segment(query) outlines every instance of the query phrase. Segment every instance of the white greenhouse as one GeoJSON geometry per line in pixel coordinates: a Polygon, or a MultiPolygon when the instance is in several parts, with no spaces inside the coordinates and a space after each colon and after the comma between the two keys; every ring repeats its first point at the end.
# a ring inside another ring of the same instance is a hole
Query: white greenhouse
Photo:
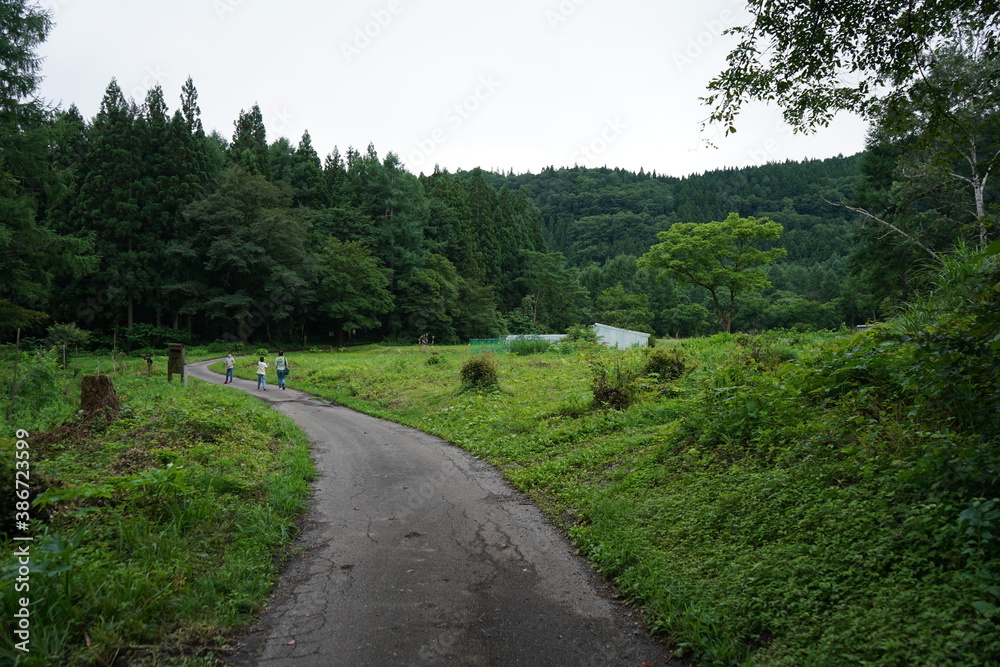
{"type": "Polygon", "coordinates": [[[598,342],[609,347],[613,347],[621,349],[640,346],[644,347],[649,345],[649,339],[651,334],[647,333],[624,329],[598,323],[596,323],[591,326],[596,333],[598,342]]]}

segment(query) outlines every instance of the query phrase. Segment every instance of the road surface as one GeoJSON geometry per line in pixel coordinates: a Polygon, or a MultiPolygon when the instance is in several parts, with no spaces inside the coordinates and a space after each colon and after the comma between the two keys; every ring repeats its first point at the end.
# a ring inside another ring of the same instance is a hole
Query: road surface
{"type": "MultiPolygon", "coordinates": [[[[320,400],[293,389],[257,391],[255,382],[237,378],[232,389],[248,391],[297,421],[309,437],[318,474],[310,509],[274,596],[251,635],[241,641],[229,664],[274,667],[393,665],[559,665],[670,665],[666,646],[650,640],[628,610],[610,599],[607,587],[533,504],[509,486],[492,466],[437,437],[320,400]]],[[[222,378],[202,362],[188,366],[190,376],[219,384],[222,378]]]]}

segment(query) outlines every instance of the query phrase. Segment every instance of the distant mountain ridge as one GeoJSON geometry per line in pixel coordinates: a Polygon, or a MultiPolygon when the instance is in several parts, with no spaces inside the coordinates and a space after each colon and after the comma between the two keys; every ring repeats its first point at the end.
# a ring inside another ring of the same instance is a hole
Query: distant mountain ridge
{"type": "MultiPolygon", "coordinates": [[[[859,172],[860,154],[816,160],[788,161],[751,167],[721,169],[681,178],[615,168],[547,167],[537,174],[503,174],[483,171],[487,181],[498,188],[522,189],[541,211],[543,231],[550,250],[564,253],[571,264],[582,266],[592,262],[600,264],[620,254],[642,255],[656,240],[656,234],[675,222],[705,222],[724,219],[731,211],[744,216],[769,217],[782,224],[787,232],[782,243],[789,251],[788,263],[820,262],[847,255],[846,235],[850,213],[826,202],[841,202],[851,198],[859,172]]],[[[458,172],[463,179],[473,172],[458,172]]]]}

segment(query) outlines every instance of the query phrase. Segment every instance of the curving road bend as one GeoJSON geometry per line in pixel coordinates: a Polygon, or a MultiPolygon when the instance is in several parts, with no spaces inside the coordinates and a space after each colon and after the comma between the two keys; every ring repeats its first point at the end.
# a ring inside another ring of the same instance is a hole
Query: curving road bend
{"type": "MultiPolygon", "coordinates": [[[[567,665],[674,665],[665,646],[650,639],[627,610],[609,599],[606,586],[535,506],[511,488],[493,467],[437,437],[326,402],[293,389],[257,391],[255,382],[237,378],[232,388],[250,392],[297,421],[311,440],[318,473],[311,507],[276,592],[253,632],[226,658],[230,664],[281,667],[392,665],[567,665]]],[[[187,366],[189,375],[216,384],[222,379],[202,362],[187,366]]]]}

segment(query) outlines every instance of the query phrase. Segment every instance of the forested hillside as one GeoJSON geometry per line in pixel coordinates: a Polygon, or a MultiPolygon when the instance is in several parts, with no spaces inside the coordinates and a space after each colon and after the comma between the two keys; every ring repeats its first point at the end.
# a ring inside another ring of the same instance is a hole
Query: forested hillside
{"type": "Polygon", "coordinates": [[[6,286],[4,331],[40,335],[54,322],[71,323],[89,332],[92,347],[146,347],[166,340],[307,343],[311,341],[414,340],[424,333],[442,343],[509,333],[543,333],[597,320],[668,335],[708,332],[716,327],[698,289],[682,289],[637,266],[636,261],[672,223],[718,220],[730,213],[770,217],[784,226],[788,261],[769,268],[774,289],[744,306],[739,327],[781,326],[836,327],[851,317],[842,305],[849,222],[844,210],[825,202],[847,199],[857,172],[857,157],[712,172],[683,179],[606,169],[544,169],[541,174],[502,175],[480,171],[413,175],[392,152],[381,158],[371,144],[365,151],[333,149],[322,161],[307,131],[296,144],[283,137],[269,142],[259,107],[239,114],[231,139],[202,128],[197,89],[189,78],[172,111],[161,88],[153,87],[141,104],[125,97],[115,80],[107,86],[98,115],[86,121],[75,107],[36,117],[32,129],[22,134],[21,178],[8,184],[9,200],[24,208],[26,227],[13,233],[24,244],[32,234],[48,235],[50,260],[21,271],[22,289],[6,286]]]}
{"type": "MultiPolygon", "coordinates": [[[[8,18],[22,48],[5,57],[8,83],[0,112],[0,260],[0,336],[52,339],[51,327],[62,323],[93,348],[144,348],[177,341],[301,345],[385,340],[411,342],[424,335],[443,344],[510,333],[549,333],[596,321],[670,337],[776,328],[831,329],[882,319],[929,288],[925,268],[963,242],[982,247],[995,237],[996,162],[994,112],[972,105],[948,125],[930,124],[933,109],[916,106],[874,118],[865,154],[716,171],[684,177],[609,169],[547,167],[537,174],[470,172],[413,174],[395,153],[332,147],[322,159],[307,130],[298,141],[270,137],[256,104],[236,118],[231,136],[203,128],[198,93],[189,77],[172,108],[166,92],[156,85],[139,101],[126,98],[116,81],[109,82],[96,117],[85,120],[75,106],[54,110],[33,96],[39,64],[32,51],[50,28],[43,14],[8,18]],[[725,242],[769,259],[751,268],[716,254],[726,280],[712,286],[680,275],[660,235],[676,224],[720,223],[711,229],[764,228],[770,220],[782,226],[777,234],[725,242]]],[[[989,65],[960,49],[944,56],[927,85],[964,78],[990,96],[989,65]]]]}
{"type": "MultiPolygon", "coordinates": [[[[523,189],[540,209],[545,237],[551,251],[563,253],[569,263],[577,268],[595,306],[601,294],[620,285],[627,292],[649,299],[650,319],[625,321],[620,324],[664,334],[710,332],[716,325],[702,305],[705,294],[697,289],[677,291],[671,286],[659,285],[634,262],[657,241],[657,233],[680,221],[701,223],[725,219],[730,213],[771,219],[783,225],[784,233],[776,244],[788,250],[786,259],[766,269],[772,288],[743,304],[737,325],[747,330],[781,327],[832,328],[861,321],[870,316],[857,312],[851,290],[846,288],[847,264],[856,215],[839,205],[851,201],[858,178],[860,155],[799,162],[774,163],[757,167],[718,170],[682,178],[605,168],[546,168],[539,174],[489,174],[493,185],[523,189]]],[[[607,319],[608,309],[597,307],[592,312],[607,319]]]]}

